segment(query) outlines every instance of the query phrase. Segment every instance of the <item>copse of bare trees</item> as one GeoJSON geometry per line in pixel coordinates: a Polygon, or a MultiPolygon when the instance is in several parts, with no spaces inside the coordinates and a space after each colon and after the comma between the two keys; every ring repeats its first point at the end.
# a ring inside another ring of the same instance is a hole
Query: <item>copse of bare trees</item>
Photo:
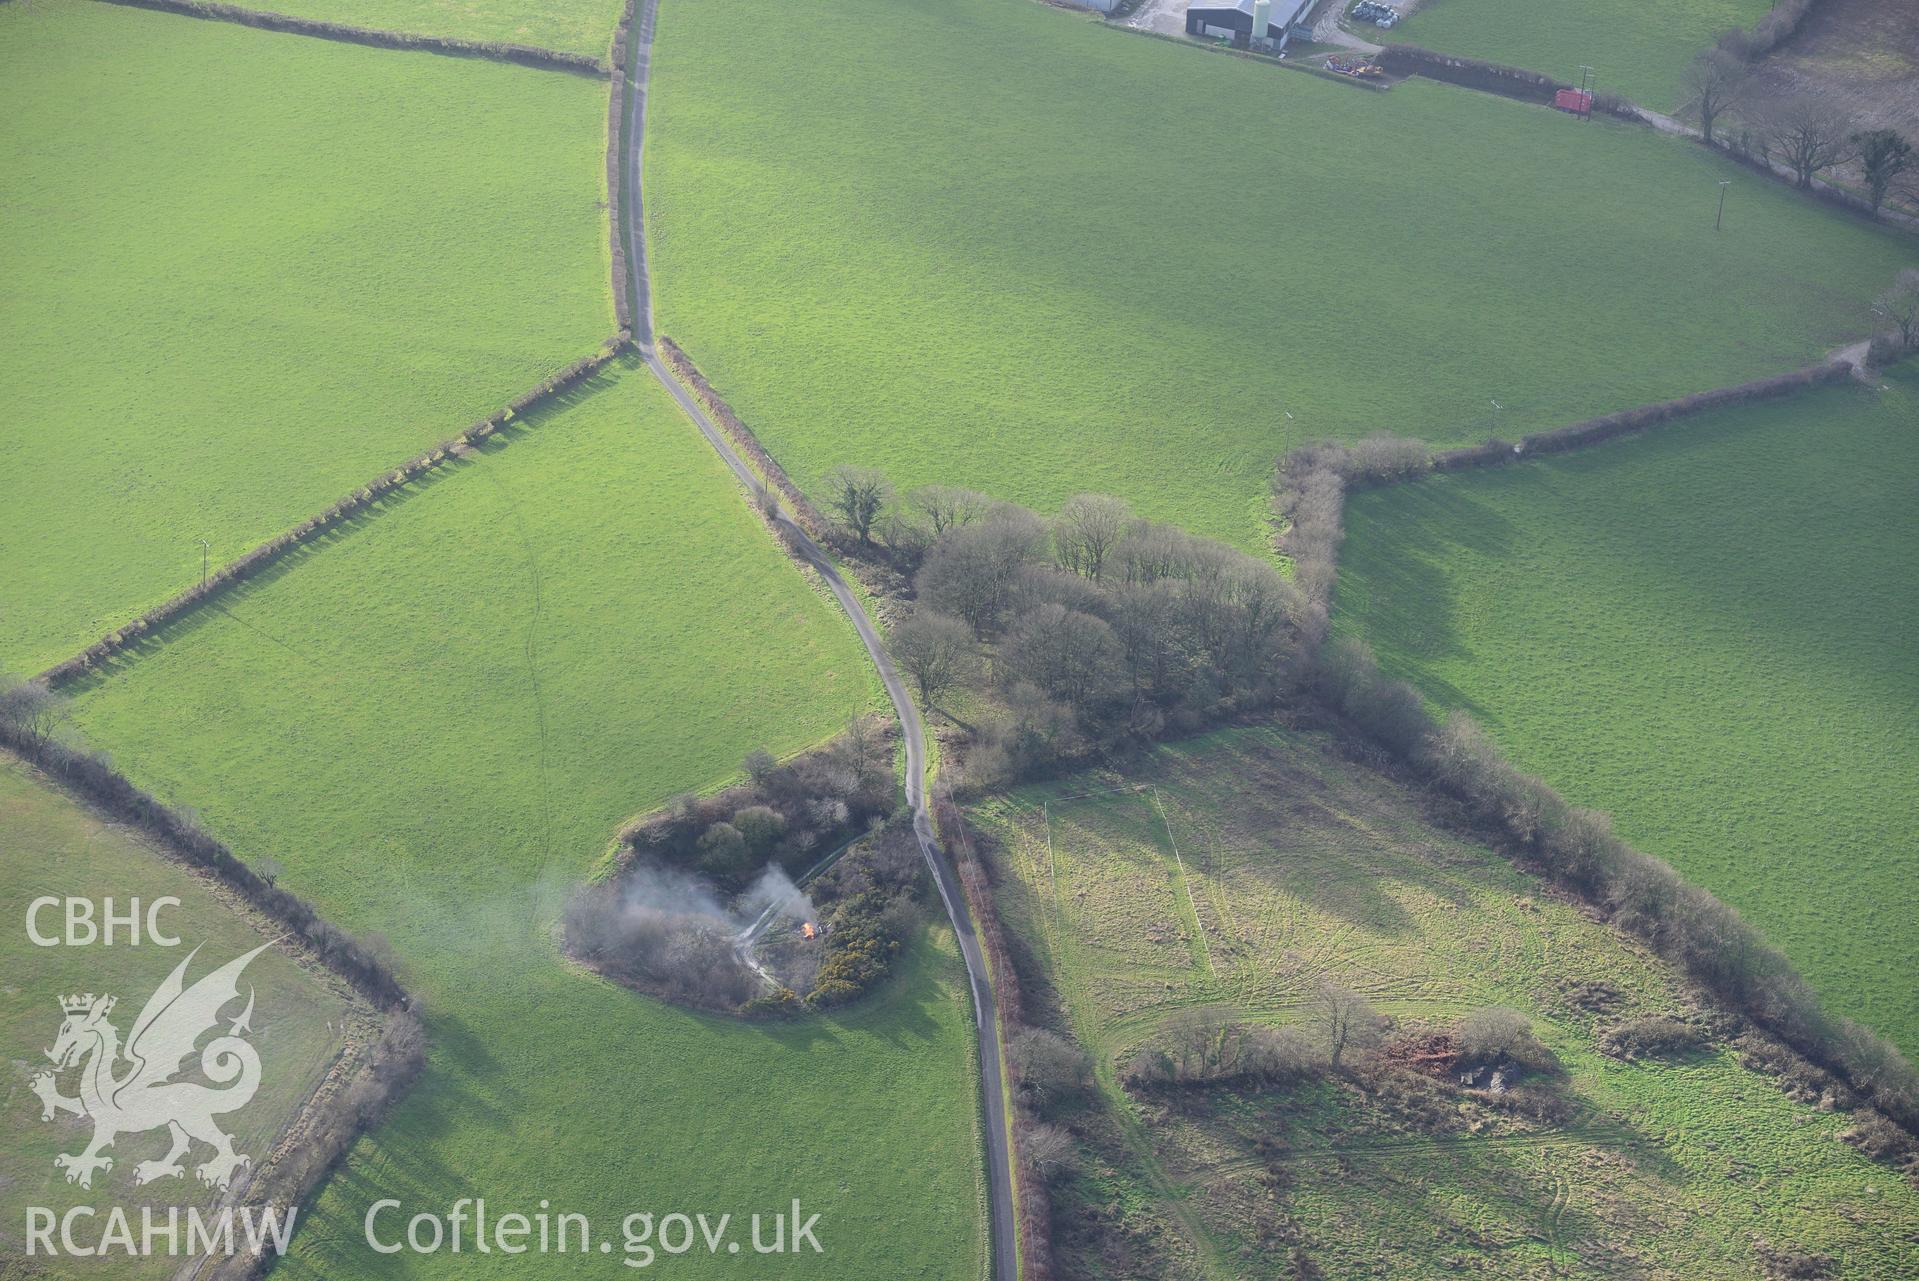
{"type": "Polygon", "coordinates": [[[921,492],[919,503],[942,528],[921,558],[914,582],[918,609],[894,628],[891,651],[930,705],[975,675],[986,677],[979,690],[996,698],[969,756],[969,775],[977,779],[1024,778],[1131,737],[1150,737],[1173,725],[1191,729],[1228,710],[1271,704],[1292,678],[1301,613],[1298,593],[1272,566],[1225,546],[1135,516],[1117,498],[1077,495],[1052,522],[1013,504],[988,505],[960,491],[921,492]]]}

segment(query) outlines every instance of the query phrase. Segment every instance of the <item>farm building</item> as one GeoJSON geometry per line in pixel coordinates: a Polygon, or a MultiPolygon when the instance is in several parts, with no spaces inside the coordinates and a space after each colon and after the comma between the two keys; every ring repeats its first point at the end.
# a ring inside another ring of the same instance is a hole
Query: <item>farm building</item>
{"type": "Polygon", "coordinates": [[[1186,32],[1191,35],[1230,39],[1236,44],[1269,41],[1283,46],[1290,28],[1304,21],[1315,0],[1206,0],[1187,9],[1186,32]]]}

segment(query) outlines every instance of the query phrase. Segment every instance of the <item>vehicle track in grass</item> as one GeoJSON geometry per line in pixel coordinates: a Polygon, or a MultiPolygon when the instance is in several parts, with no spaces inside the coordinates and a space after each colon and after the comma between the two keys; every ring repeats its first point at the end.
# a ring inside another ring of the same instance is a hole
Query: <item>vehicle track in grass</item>
{"type": "MultiPolygon", "coordinates": [[[[915,834],[957,939],[968,979],[976,1025],[985,1169],[988,1184],[990,1272],[993,1281],[1018,1281],[1019,1263],[1012,1183],[1010,1140],[999,1042],[997,1004],[976,931],[954,870],[935,837],[926,798],[925,736],[921,719],[872,622],[833,561],[782,508],[770,518],[796,556],[819,575],[847,615],[877,671],[899,721],[906,750],[905,788],[915,834]]],[[[642,188],[646,99],[659,0],[638,0],[629,37],[628,99],[623,115],[621,228],[633,298],[633,341],[650,371],[677,403],[750,496],[763,489],[763,483],[692,396],[668,371],[656,351],[653,309],[647,263],[642,188]]]]}

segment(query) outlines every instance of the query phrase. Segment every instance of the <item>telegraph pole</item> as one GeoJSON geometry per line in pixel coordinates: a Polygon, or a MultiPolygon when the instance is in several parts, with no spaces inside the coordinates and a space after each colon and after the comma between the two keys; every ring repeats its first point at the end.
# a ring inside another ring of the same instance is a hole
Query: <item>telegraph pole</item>
{"type": "Polygon", "coordinates": [[[209,575],[210,543],[203,538],[197,540],[203,548],[203,564],[202,587],[206,585],[209,575]]]}
{"type": "Polygon", "coordinates": [[[1723,223],[1723,214],[1727,190],[1731,180],[1718,180],[1719,194],[1718,210],[1715,222],[1715,231],[1721,231],[1723,223]]]}

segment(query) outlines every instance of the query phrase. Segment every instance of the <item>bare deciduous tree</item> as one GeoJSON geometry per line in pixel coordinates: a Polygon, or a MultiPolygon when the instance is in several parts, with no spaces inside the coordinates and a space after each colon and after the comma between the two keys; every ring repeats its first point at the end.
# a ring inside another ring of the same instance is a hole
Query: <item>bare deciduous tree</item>
{"type": "Polygon", "coordinates": [[[1084,1051],[1064,1037],[1045,1029],[1023,1028],[1008,1041],[1008,1061],[1021,1092],[1039,1106],[1085,1088],[1090,1079],[1090,1060],[1084,1051]]]}
{"type": "Polygon", "coordinates": [[[1762,133],[1769,158],[1776,158],[1792,171],[1800,188],[1809,189],[1818,174],[1849,157],[1850,149],[1847,119],[1843,114],[1815,100],[1802,98],[1788,101],[1770,111],[1762,123],[1762,133]]]}
{"type": "Polygon", "coordinates": [[[54,735],[67,716],[67,699],[32,681],[0,681],[0,722],[36,746],[44,746],[54,735]]]}
{"type": "Polygon", "coordinates": [[[1904,347],[1911,349],[1919,337],[1919,269],[1906,269],[1900,273],[1894,285],[1873,302],[1872,311],[1874,315],[1893,324],[1904,347]]]}
{"type": "Polygon", "coordinates": [[[1131,512],[1122,500],[1105,495],[1084,494],[1068,499],[1053,524],[1055,555],[1061,567],[1096,581],[1100,579],[1107,556],[1125,535],[1132,520],[1131,512]]]}
{"type": "Polygon", "coordinates": [[[1072,1169],[1076,1163],[1077,1147],[1070,1133],[1060,1126],[1043,1123],[1033,1126],[1024,1133],[1020,1145],[1023,1156],[1040,1178],[1049,1182],[1072,1169]]]}
{"type": "Polygon", "coordinates": [[[1308,1011],[1309,1023],[1325,1047],[1333,1070],[1338,1071],[1343,1054],[1349,1049],[1363,1050],[1377,1044],[1380,1039],[1380,1017],[1362,996],[1340,985],[1323,981],[1318,986],[1308,1011]]]}
{"type": "Polygon", "coordinates": [[[985,496],[969,489],[954,486],[937,484],[920,487],[910,492],[909,501],[927,516],[935,539],[949,529],[970,525],[993,507],[993,501],[985,496]]]}
{"type": "Polygon", "coordinates": [[[1713,143],[1715,123],[1736,101],[1746,75],[1746,65],[1724,51],[1716,48],[1701,52],[1687,68],[1683,78],[1683,89],[1688,99],[1685,110],[1699,120],[1704,140],[1708,144],[1713,143]]]}
{"type": "Polygon", "coordinates": [[[1914,146],[1896,131],[1882,128],[1852,134],[1850,141],[1864,173],[1872,209],[1877,213],[1897,178],[1915,168],[1914,146]]]}
{"type": "Polygon", "coordinates": [[[901,669],[914,681],[922,704],[930,708],[948,691],[968,678],[977,665],[977,648],[972,629],[961,620],[922,608],[893,628],[888,640],[888,648],[901,669]]]}
{"type": "Polygon", "coordinates": [[[876,469],[841,465],[833,469],[826,477],[830,504],[839,514],[848,529],[863,543],[870,543],[873,526],[891,495],[890,487],[884,475],[876,469]]]}

